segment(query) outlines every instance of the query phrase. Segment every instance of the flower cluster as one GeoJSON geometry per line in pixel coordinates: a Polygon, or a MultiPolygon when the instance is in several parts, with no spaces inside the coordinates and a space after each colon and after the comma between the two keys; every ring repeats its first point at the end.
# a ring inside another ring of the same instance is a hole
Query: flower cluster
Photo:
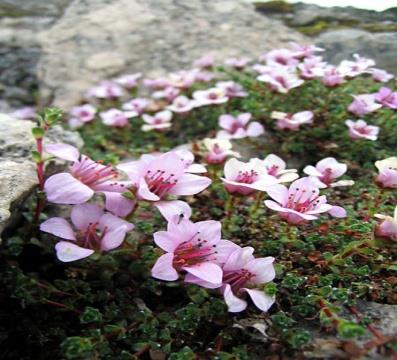
{"type": "Polygon", "coordinates": [[[274,257],[257,258],[253,256],[254,249],[250,247],[241,247],[227,240],[221,239],[221,223],[217,221],[203,221],[194,223],[183,217],[176,216],[168,222],[167,231],[159,231],[154,234],[154,242],[166,253],[157,260],[152,269],[152,276],[158,279],[169,281],[177,280],[182,274],[186,283],[191,283],[211,289],[218,289],[223,295],[230,312],[241,312],[248,306],[244,298],[247,294],[261,311],[267,311],[274,302],[274,299],[261,290],[260,286],[273,280],[275,273],[273,265],[274,257]]]}
{"type": "MultiPolygon", "coordinates": [[[[389,73],[373,67],[375,61],[354,55],[353,60],[344,60],[337,66],[327,64],[318,53],[324,50],[313,45],[300,45],[293,43],[290,48],[273,50],[261,55],[257,64],[244,57],[226,59],[223,74],[215,72],[215,58],[211,53],[195,61],[192,69],[178,71],[159,78],[142,78],[142,74],[129,74],[103,81],[89,90],[83,103],[70,110],[69,126],[73,128],[89,127],[100,118],[101,123],[125,134],[134,123],[137,130],[164,139],[166,131],[178,132],[180,124],[189,126],[192,120],[191,113],[198,110],[204,119],[209,112],[216,112],[217,128],[184,147],[174,148],[166,152],[163,146],[134,159],[125,159],[116,164],[93,160],[72,146],[64,144],[50,144],[45,147],[45,153],[71,162],[69,170],[50,176],[43,187],[49,203],[72,205],[70,222],[60,217],[49,218],[41,224],[41,230],[62,239],[54,246],[59,261],[71,262],[120,247],[134,227],[132,222],[142,205],[160,213],[167,223],[167,230],[153,233],[154,243],[164,252],[156,261],[151,270],[153,278],[166,281],[182,280],[210,289],[219,289],[231,313],[245,310],[249,298],[261,311],[267,311],[276,299],[263,291],[264,285],[275,278],[274,257],[254,257],[254,247],[240,246],[222,238],[220,221],[210,220],[193,222],[197,217],[190,205],[197,201],[190,197],[204,192],[214,194],[222,190],[224,198],[213,200],[223,204],[226,228],[236,203],[250,204],[249,213],[253,215],[259,206],[263,206],[266,216],[286,222],[285,226],[300,226],[327,214],[339,219],[348,216],[344,208],[333,203],[334,187],[353,186],[355,181],[344,178],[350,161],[339,162],[335,157],[316,158],[316,165],[302,166],[304,176],[300,177],[298,169],[289,168],[284,160],[275,154],[262,151],[260,157],[244,155],[244,150],[234,151],[241,139],[248,138],[258,149],[261,145],[254,139],[266,134],[262,119],[270,120],[269,126],[280,136],[297,136],[306,129],[320,128],[324,115],[311,104],[297,112],[283,112],[282,101],[277,106],[256,112],[247,106],[230,107],[251,97],[250,88],[240,78],[255,71],[253,83],[270,96],[279,93],[282,99],[293,89],[311,82],[330,88],[339,87],[358,75],[372,76],[375,81],[385,83],[393,79],[389,73]],[[232,69],[239,75],[230,80],[227,76],[232,69]],[[217,182],[216,192],[210,185],[217,182]]],[[[376,93],[355,95],[347,110],[358,117],[364,117],[377,111],[397,110],[397,92],[383,85],[376,93]]],[[[367,124],[363,119],[352,120],[343,118],[340,125],[349,127],[342,136],[376,141],[381,127],[367,124]]],[[[381,188],[397,188],[397,158],[391,157],[374,163],[379,170],[376,182],[381,188]]],[[[396,218],[382,215],[375,215],[384,221],[377,227],[376,235],[396,240],[396,218]]],[[[329,103],[324,101],[325,112],[329,103]]]]}

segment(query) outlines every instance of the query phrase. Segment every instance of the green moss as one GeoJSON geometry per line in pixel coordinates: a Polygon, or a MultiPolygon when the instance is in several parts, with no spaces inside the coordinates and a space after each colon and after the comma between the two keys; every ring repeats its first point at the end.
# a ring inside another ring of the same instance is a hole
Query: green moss
{"type": "Polygon", "coordinates": [[[0,2],[0,17],[13,17],[13,18],[26,16],[30,14],[20,8],[15,7],[11,5],[5,4],[1,4],[0,2]]]}
{"type": "Polygon", "coordinates": [[[254,2],[254,5],[257,10],[266,13],[270,14],[273,13],[292,13],[294,8],[293,5],[285,1],[280,0],[278,1],[254,2]]]}
{"type": "Polygon", "coordinates": [[[287,21],[289,26],[293,27],[304,34],[309,36],[313,36],[317,35],[322,32],[329,30],[333,30],[353,27],[357,27],[360,23],[357,19],[344,19],[322,18],[318,17],[312,22],[306,25],[294,26],[293,23],[287,21]]]}

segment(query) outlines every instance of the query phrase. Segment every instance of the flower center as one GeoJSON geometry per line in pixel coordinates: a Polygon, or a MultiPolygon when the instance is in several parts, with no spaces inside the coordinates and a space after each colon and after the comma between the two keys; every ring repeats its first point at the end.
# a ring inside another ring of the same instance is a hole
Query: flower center
{"type": "Polygon", "coordinates": [[[315,190],[312,190],[312,194],[310,196],[303,200],[302,197],[306,195],[307,190],[302,190],[300,194],[299,192],[298,194],[299,188],[295,188],[295,193],[293,193],[289,195],[286,207],[294,210],[301,213],[305,213],[308,211],[316,209],[318,205],[320,202],[317,195],[315,190]]]}
{"type": "Polygon", "coordinates": [[[90,223],[85,231],[78,231],[76,236],[78,245],[85,248],[94,250],[98,251],[101,250],[101,243],[103,238],[107,232],[107,227],[105,227],[102,232],[98,227],[99,223],[95,222],[96,223],[90,223]]]}
{"type": "Polygon", "coordinates": [[[287,79],[285,77],[281,76],[275,76],[275,79],[282,87],[287,88],[288,88],[288,86],[287,79]]]}
{"type": "Polygon", "coordinates": [[[232,134],[236,133],[239,129],[244,129],[245,127],[245,126],[241,124],[237,119],[232,125],[230,129],[230,133],[232,134]]]}
{"type": "Polygon", "coordinates": [[[365,135],[367,135],[371,133],[371,130],[367,127],[355,127],[354,129],[359,133],[365,135]]]}
{"type": "Polygon", "coordinates": [[[71,167],[71,172],[74,177],[79,180],[87,186],[92,187],[113,179],[117,177],[118,175],[117,171],[110,165],[102,165],[100,161],[96,162],[90,159],[84,155],[82,155],[81,160],[74,163],[71,167]]]}
{"type": "Polygon", "coordinates": [[[148,170],[145,177],[146,182],[150,191],[156,195],[161,198],[163,197],[177,184],[178,180],[176,179],[174,174],[167,175],[164,170],[158,170],[154,172],[148,170]]]}
{"type": "Polygon", "coordinates": [[[234,271],[223,271],[223,283],[226,283],[231,285],[232,291],[236,293],[250,281],[252,277],[256,276],[244,268],[240,270],[234,271]]]}
{"type": "Polygon", "coordinates": [[[235,181],[238,182],[247,184],[251,184],[255,182],[257,178],[258,174],[256,171],[252,170],[248,171],[244,171],[246,172],[240,171],[239,172],[235,181]]]}
{"type": "Polygon", "coordinates": [[[173,267],[178,271],[185,266],[193,266],[206,261],[215,261],[217,252],[216,250],[216,245],[207,245],[208,241],[197,238],[197,240],[193,240],[200,234],[196,233],[192,238],[178,245],[174,252],[173,267]]]}
{"type": "Polygon", "coordinates": [[[330,168],[326,168],[324,171],[322,176],[318,178],[325,184],[328,185],[332,182],[333,179],[332,174],[332,169],[330,168]]]}
{"type": "Polygon", "coordinates": [[[277,176],[279,168],[279,166],[275,165],[270,166],[272,167],[266,167],[267,169],[268,174],[272,176],[277,176]]]}

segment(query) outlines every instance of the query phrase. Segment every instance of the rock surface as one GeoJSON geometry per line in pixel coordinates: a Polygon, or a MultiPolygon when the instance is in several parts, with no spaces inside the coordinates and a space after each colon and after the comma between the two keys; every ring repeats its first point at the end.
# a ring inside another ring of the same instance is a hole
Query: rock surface
{"type": "Polygon", "coordinates": [[[13,109],[27,105],[35,104],[36,100],[38,81],[36,74],[37,65],[41,52],[40,46],[38,40],[38,34],[43,30],[49,28],[54,21],[61,15],[65,7],[72,0],[51,0],[53,1],[41,0],[30,1],[24,0],[1,0],[0,6],[0,112],[8,112],[13,109]]]}
{"type": "MultiPolygon", "coordinates": [[[[31,152],[35,147],[35,142],[31,134],[31,129],[36,125],[30,121],[14,119],[6,115],[0,114],[0,133],[8,136],[2,136],[0,140],[0,235],[6,226],[10,224],[15,217],[11,215],[18,215],[17,208],[32,191],[37,184],[37,180],[35,170],[35,165],[31,159],[31,152]]],[[[61,126],[56,126],[48,133],[48,142],[65,142],[81,148],[83,143],[80,137],[77,133],[62,130],[61,126]]]]}
{"type": "Polygon", "coordinates": [[[255,6],[259,12],[273,18],[281,20],[287,25],[312,37],[311,41],[323,47],[327,50],[324,56],[329,62],[336,63],[343,59],[350,58],[352,54],[357,53],[363,56],[375,58],[378,68],[383,68],[397,74],[397,65],[395,61],[397,54],[397,9],[393,8],[380,12],[349,7],[334,7],[326,8],[312,4],[287,4],[274,1],[270,3],[259,3],[255,6]]]}
{"type": "Polygon", "coordinates": [[[395,74],[397,73],[397,65],[396,61],[397,53],[397,32],[389,33],[372,33],[362,30],[344,29],[328,31],[316,37],[316,44],[317,44],[327,49],[326,54],[328,60],[333,63],[337,63],[346,58],[350,58],[352,53],[358,53],[361,55],[372,58],[376,61],[376,66],[383,69],[390,71],[395,74]]]}
{"type": "Polygon", "coordinates": [[[67,108],[77,101],[89,86],[102,79],[126,72],[150,71],[157,74],[166,70],[175,70],[190,66],[192,60],[208,52],[213,52],[217,58],[240,54],[256,56],[261,52],[277,46],[283,46],[289,41],[304,41],[305,37],[284,26],[280,22],[262,17],[256,12],[251,4],[238,1],[224,0],[203,1],[199,0],[184,1],[176,0],[157,1],[153,0],[74,0],[66,9],[63,16],[49,29],[41,34],[40,41],[43,53],[39,61],[39,73],[41,96],[46,101],[53,99],[53,104],[67,108]]]}

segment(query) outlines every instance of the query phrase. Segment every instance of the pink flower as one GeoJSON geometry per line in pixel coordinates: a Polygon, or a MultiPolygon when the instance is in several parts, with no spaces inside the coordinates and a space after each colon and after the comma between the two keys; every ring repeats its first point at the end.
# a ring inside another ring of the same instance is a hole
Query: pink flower
{"type": "Polygon", "coordinates": [[[303,45],[293,42],[289,42],[292,47],[292,49],[293,57],[297,59],[303,59],[311,57],[317,52],[321,52],[326,51],[322,48],[316,47],[315,45],[311,44],[303,44],[303,45]]]}
{"type": "Polygon", "coordinates": [[[189,88],[195,83],[196,79],[196,73],[198,73],[194,70],[192,71],[188,71],[182,70],[176,73],[171,73],[169,82],[170,86],[181,89],[185,90],[189,88]]]}
{"type": "Polygon", "coordinates": [[[341,62],[338,68],[341,73],[348,77],[355,77],[368,71],[370,67],[374,66],[375,65],[375,61],[371,59],[365,58],[357,54],[354,54],[353,56],[355,60],[354,61],[344,60],[341,62]]]}
{"type": "Polygon", "coordinates": [[[70,113],[73,117],[79,120],[83,123],[86,123],[94,120],[97,109],[93,106],[90,104],[84,104],[84,105],[73,107],[70,113]]]}
{"type": "Polygon", "coordinates": [[[167,252],[159,258],[152,269],[152,276],[158,279],[169,281],[176,281],[181,273],[187,274],[186,279],[190,282],[203,282],[203,286],[214,288],[221,286],[223,273],[220,265],[224,263],[231,252],[238,246],[226,240],[221,240],[221,222],[211,220],[194,223],[183,217],[173,216],[168,223],[167,231],[159,231],[154,234],[154,240],[157,246],[167,252]],[[192,275],[191,281],[188,275],[192,275]]]}
{"type": "Polygon", "coordinates": [[[387,82],[393,78],[394,78],[394,75],[391,74],[384,70],[375,68],[373,68],[369,71],[372,75],[373,80],[377,82],[387,82]]]}
{"type": "Polygon", "coordinates": [[[266,62],[269,66],[270,65],[294,66],[297,65],[299,61],[294,57],[295,53],[288,49],[280,48],[282,49],[275,49],[263,54],[259,57],[262,62],[266,62]]]}
{"type": "Polygon", "coordinates": [[[235,249],[228,258],[223,266],[223,274],[221,292],[223,293],[224,299],[228,307],[229,312],[240,312],[246,309],[247,303],[244,299],[244,295],[247,294],[258,309],[265,312],[271,307],[274,302],[274,298],[266,295],[264,291],[258,287],[263,288],[263,285],[273,280],[275,276],[275,270],[273,265],[274,257],[256,258],[253,256],[254,248],[248,247],[235,249]]]}
{"type": "Polygon", "coordinates": [[[144,79],[142,84],[150,89],[163,89],[168,86],[170,85],[168,80],[164,78],[157,78],[153,79],[144,79]]]}
{"type": "Polygon", "coordinates": [[[213,55],[211,54],[207,54],[203,56],[195,61],[194,61],[193,65],[197,67],[205,69],[213,67],[215,63],[215,59],[213,55]]]}
{"type": "Polygon", "coordinates": [[[100,84],[93,87],[88,91],[86,96],[89,98],[94,97],[101,99],[115,99],[121,97],[124,93],[123,89],[117,84],[116,83],[111,81],[105,80],[100,83],[100,84]]]}
{"type": "Polygon", "coordinates": [[[194,108],[195,108],[197,104],[196,101],[192,100],[185,96],[181,95],[174,99],[174,100],[171,105],[168,106],[167,109],[172,111],[176,113],[185,113],[190,111],[194,108]]]}
{"type": "Polygon", "coordinates": [[[329,157],[321,160],[317,163],[315,167],[310,165],[306,166],[303,170],[304,173],[308,175],[316,178],[319,182],[319,187],[324,188],[329,186],[333,187],[342,186],[350,186],[354,184],[354,182],[350,180],[342,180],[335,182],[335,180],[347,172],[347,164],[339,163],[334,157],[329,157]]]}
{"type": "Polygon", "coordinates": [[[396,205],[394,212],[394,217],[384,215],[380,214],[376,214],[374,215],[375,217],[383,220],[383,221],[380,225],[376,227],[376,231],[375,232],[377,236],[388,238],[392,240],[397,241],[397,207],[396,205]]]}
{"type": "Polygon", "coordinates": [[[390,89],[386,87],[383,87],[379,89],[377,93],[373,94],[376,101],[384,106],[388,107],[392,109],[397,109],[397,92],[394,92],[390,89]]]}
{"type": "Polygon", "coordinates": [[[168,195],[177,195],[187,196],[197,194],[209,186],[211,182],[209,178],[193,174],[186,172],[186,165],[179,155],[175,152],[171,151],[158,156],[144,155],[139,160],[120,164],[117,168],[125,172],[129,177],[134,186],[137,199],[152,202],[167,220],[176,214],[185,214],[188,218],[191,213],[191,209],[187,203],[177,200],[167,200],[168,195]]]}
{"type": "Polygon", "coordinates": [[[328,87],[335,87],[345,82],[344,76],[346,76],[340,72],[339,69],[334,66],[329,66],[325,68],[322,80],[323,84],[328,87]]]}
{"type": "Polygon", "coordinates": [[[170,86],[169,86],[162,90],[157,91],[152,94],[152,97],[156,99],[164,99],[168,102],[172,102],[180,93],[180,90],[177,88],[170,86]]]}
{"type": "Polygon", "coordinates": [[[100,117],[101,117],[103,123],[108,126],[120,128],[125,127],[129,122],[129,118],[138,116],[138,113],[134,111],[122,111],[118,109],[113,108],[106,111],[100,113],[100,117]]]}
{"type": "Polygon", "coordinates": [[[137,80],[142,77],[142,74],[141,73],[137,73],[135,74],[131,74],[123,75],[115,79],[115,82],[127,89],[131,89],[138,86],[137,80]]]}
{"type": "Polygon", "coordinates": [[[72,208],[71,215],[71,220],[76,230],[73,229],[69,222],[60,217],[56,217],[48,219],[40,225],[40,230],[51,234],[66,240],[58,242],[55,247],[58,259],[63,262],[70,262],[82,259],[91,255],[95,252],[109,251],[120,246],[124,240],[126,233],[133,229],[134,225],[109,213],[105,213],[101,208],[96,205],[86,203],[77,205],[72,208]]]}
{"type": "Polygon", "coordinates": [[[185,169],[185,172],[195,174],[206,173],[207,171],[206,167],[204,165],[200,164],[194,163],[194,155],[188,148],[188,146],[183,145],[173,150],[179,157],[185,169]]]}
{"type": "Polygon", "coordinates": [[[235,58],[230,58],[226,60],[225,61],[225,65],[232,67],[237,70],[243,70],[247,65],[250,60],[248,58],[244,57],[239,57],[241,58],[233,57],[235,58]]]}
{"type": "Polygon", "coordinates": [[[214,139],[206,138],[203,142],[207,150],[205,157],[206,162],[210,164],[219,164],[224,162],[228,156],[240,157],[240,154],[236,152],[231,150],[232,148],[232,144],[229,140],[225,139],[214,139]]]}
{"type": "Polygon", "coordinates": [[[79,150],[69,144],[51,144],[46,146],[45,151],[50,154],[62,159],[73,162],[69,172],[58,173],[48,178],[45,183],[45,190],[48,201],[58,204],[80,204],[86,202],[93,196],[95,192],[101,192],[105,194],[106,198],[106,208],[111,211],[120,216],[127,215],[122,210],[121,214],[115,209],[113,201],[115,194],[120,195],[126,188],[127,184],[119,181],[113,181],[119,175],[111,165],[103,165],[90,159],[84,155],[80,155],[79,150]]]}
{"type": "Polygon", "coordinates": [[[194,92],[193,93],[193,97],[196,101],[196,106],[209,105],[213,105],[226,103],[229,99],[224,89],[216,88],[209,88],[211,89],[203,90],[198,90],[194,92]]]}
{"type": "Polygon", "coordinates": [[[358,116],[361,116],[375,111],[381,108],[383,106],[381,105],[376,103],[375,100],[375,96],[371,94],[361,94],[363,95],[352,96],[354,97],[354,101],[348,106],[348,110],[352,113],[358,116]]]}
{"type": "Polygon", "coordinates": [[[123,104],[122,107],[123,110],[128,111],[135,112],[140,115],[147,109],[150,104],[149,100],[145,98],[135,98],[123,104]]]}
{"type": "Polygon", "coordinates": [[[364,120],[360,119],[356,121],[348,120],[346,120],[345,123],[348,126],[350,138],[355,139],[365,139],[374,141],[378,139],[377,138],[380,128],[376,126],[372,126],[367,124],[364,120]]]}
{"type": "Polygon", "coordinates": [[[225,91],[227,96],[230,98],[239,97],[246,97],[249,95],[248,94],[241,85],[236,83],[232,81],[222,81],[216,83],[216,87],[221,89],[225,91]]]}
{"type": "Polygon", "coordinates": [[[219,118],[219,125],[223,130],[218,131],[217,137],[223,139],[239,139],[247,137],[258,137],[264,133],[264,129],[262,125],[258,122],[249,122],[251,118],[251,113],[243,113],[235,117],[228,114],[221,115],[219,118]]]}
{"type": "Polygon", "coordinates": [[[376,179],[376,183],[380,186],[384,188],[397,188],[397,157],[391,157],[386,159],[374,162],[376,166],[379,172],[379,173],[376,179]]]}
{"type": "Polygon", "coordinates": [[[274,70],[274,66],[271,66],[259,64],[254,64],[252,67],[253,70],[257,72],[257,73],[261,75],[264,74],[269,74],[274,70]]]}
{"type": "Polygon", "coordinates": [[[249,195],[257,191],[267,191],[272,186],[279,182],[277,178],[269,174],[265,166],[264,167],[259,159],[254,159],[247,163],[241,162],[234,158],[232,158],[225,163],[224,172],[224,178],[221,178],[227,191],[230,193],[234,193],[244,195],[249,195]]]}
{"type": "Polygon", "coordinates": [[[193,72],[195,77],[195,81],[200,82],[209,82],[213,80],[216,76],[214,73],[206,71],[199,71],[196,69],[193,70],[193,72]]]}
{"type": "Polygon", "coordinates": [[[153,130],[162,131],[170,127],[171,127],[172,112],[168,110],[165,110],[158,112],[152,116],[147,114],[143,114],[142,117],[145,123],[142,127],[143,132],[144,131],[149,131],[153,130]]]}
{"type": "Polygon", "coordinates": [[[16,110],[10,113],[9,115],[14,118],[21,119],[25,120],[32,119],[36,116],[36,108],[34,107],[28,106],[16,110]]]}
{"type": "Polygon", "coordinates": [[[333,206],[327,203],[327,199],[325,195],[319,196],[319,190],[315,183],[310,178],[306,177],[295,181],[290,185],[289,189],[283,185],[278,184],[268,188],[267,193],[274,200],[265,200],[265,205],[269,208],[278,212],[281,218],[285,219],[290,224],[296,225],[308,221],[317,219],[319,214],[327,212],[334,217],[346,217],[346,211],[342,208],[338,206],[333,206]]]}
{"type": "Polygon", "coordinates": [[[300,70],[300,77],[308,80],[313,79],[317,77],[323,76],[325,70],[326,62],[323,62],[321,57],[317,56],[313,57],[305,58],[303,62],[298,65],[298,69],[300,70]]]}
{"type": "Polygon", "coordinates": [[[276,178],[278,183],[289,182],[296,180],[299,177],[296,169],[286,169],[286,164],[281,158],[274,154],[269,154],[264,160],[256,159],[251,159],[250,162],[259,161],[261,165],[266,169],[267,174],[276,178]]]}
{"type": "Polygon", "coordinates": [[[303,84],[304,80],[298,78],[295,73],[293,73],[283,68],[279,67],[274,67],[272,73],[265,73],[257,77],[258,81],[266,82],[270,87],[271,89],[280,93],[288,93],[290,90],[303,84]]]}
{"type": "Polygon", "coordinates": [[[277,119],[277,126],[279,129],[283,129],[298,130],[301,125],[313,123],[313,112],[309,111],[304,111],[293,114],[289,113],[285,113],[276,111],[271,112],[271,116],[273,119],[277,119]]]}

